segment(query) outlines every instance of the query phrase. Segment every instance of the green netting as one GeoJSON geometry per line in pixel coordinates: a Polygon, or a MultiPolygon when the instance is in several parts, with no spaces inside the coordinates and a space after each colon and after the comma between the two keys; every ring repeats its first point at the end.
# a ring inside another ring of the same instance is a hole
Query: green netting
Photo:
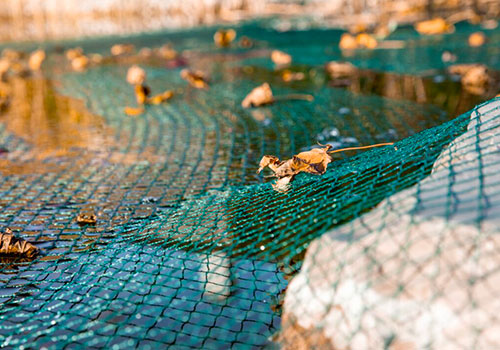
{"type": "MultiPolygon", "coordinates": [[[[80,124],[86,147],[75,142],[67,155],[52,154],[37,163],[38,171],[5,174],[0,181],[0,223],[43,249],[42,256],[32,261],[10,260],[0,263],[0,346],[11,348],[204,348],[261,348],[272,345],[272,336],[281,330],[282,314],[290,322],[303,312],[300,337],[308,340],[307,325],[319,330],[330,321],[315,316],[314,294],[304,280],[316,250],[306,251],[311,241],[315,250],[326,237],[335,236],[346,255],[325,244],[333,255],[318,251],[318,261],[334,261],[341,267],[357,260],[346,253],[364,236],[380,236],[397,207],[390,198],[402,190],[418,204],[404,212],[412,223],[418,212],[443,213],[444,227],[452,227],[453,209],[469,200],[456,194],[448,182],[440,193],[435,187],[421,187],[456,138],[467,134],[472,118],[480,136],[483,115],[494,122],[498,115],[497,100],[454,119],[460,101],[466,100],[456,82],[448,81],[456,91],[435,105],[357,93],[328,86],[328,79],[320,73],[324,62],[342,57],[335,45],[341,32],[330,30],[278,33],[253,24],[241,27],[238,32],[258,41],[255,49],[214,50],[211,43],[212,28],[120,39],[143,46],[156,46],[170,40],[178,50],[189,50],[188,61],[211,73],[212,86],[206,91],[189,89],[179,76],[180,67],[145,66],[152,90],[174,89],[178,94],[170,103],[151,107],[141,117],[127,117],[122,110],[134,100],[133,92],[124,79],[128,66],[107,64],[81,73],[58,72],[57,61],[52,76],[60,93],[82,99],[89,111],[103,118],[80,124]],[[267,153],[286,158],[315,146],[317,141],[338,147],[397,141],[395,146],[337,156],[324,176],[299,174],[286,194],[273,191],[268,181],[256,173],[260,158],[267,153]],[[303,68],[319,72],[312,80],[288,85],[278,81],[262,51],[268,48],[286,49],[303,68]],[[315,101],[283,101],[265,108],[241,109],[240,102],[251,89],[265,80],[272,81],[275,95],[297,92],[313,93],[315,101]],[[96,227],[79,227],[74,218],[89,208],[99,216],[96,227]],[[424,206],[424,199],[435,193],[441,200],[424,206]],[[289,281],[299,270],[291,293],[284,293],[289,281]],[[240,68],[250,64],[259,74],[249,75],[240,68]],[[362,220],[370,214],[369,225],[362,220]],[[300,270],[304,260],[308,269],[300,270]]],[[[443,68],[438,61],[445,41],[451,48],[461,47],[460,61],[473,60],[471,50],[460,43],[475,28],[459,27],[459,33],[432,40],[422,39],[407,31],[396,32],[394,37],[409,35],[416,44],[411,50],[389,50],[361,51],[349,59],[363,67],[424,75],[429,68],[443,68]]],[[[26,156],[46,146],[32,143],[1,124],[0,145],[9,150],[9,161],[28,167],[26,156]]],[[[474,198],[482,204],[479,211],[469,213],[476,228],[481,226],[497,203],[496,192],[484,199],[484,190],[474,198]]],[[[477,50],[479,61],[498,66],[498,30],[490,32],[490,44],[477,50]]],[[[373,332],[380,335],[386,347],[400,335],[382,317],[373,332]]],[[[86,42],[46,44],[50,47],[81,44],[87,51],[103,51],[116,41],[100,39],[86,42]]],[[[317,265],[332,291],[343,282],[341,274],[331,277],[332,265],[317,265]]],[[[464,179],[474,186],[495,164],[476,164],[480,172],[464,179]]],[[[449,162],[443,164],[449,179],[467,171],[449,162]]],[[[364,323],[341,335],[349,340],[364,332],[364,323]]],[[[382,261],[361,266],[356,275],[361,278],[382,261]]],[[[469,135],[473,149],[491,150],[469,135]]],[[[56,134],[60,120],[49,120],[47,129],[56,134]]],[[[27,98],[41,81],[35,78],[28,83],[27,98]]],[[[475,324],[478,336],[489,329],[486,322],[475,324]]],[[[442,342],[429,340],[424,346],[442,349],[442,342]]],[[[43,105],[62,104],[49,95],[43,105]]],[[[440,256],[438,243],[430,258],[440,256]]],[[[401,276],[398,282],[404,287],[409,281],[401,276]]],[[[418,266],[410,257],[404,264],[418,266]]],[[[472,296],[463,302],[475,304],[472,296]]]]}

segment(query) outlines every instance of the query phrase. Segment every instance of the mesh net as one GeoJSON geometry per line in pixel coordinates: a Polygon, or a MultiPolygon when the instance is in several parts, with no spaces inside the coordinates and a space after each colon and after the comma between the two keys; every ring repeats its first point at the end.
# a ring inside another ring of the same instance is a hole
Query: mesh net
{"type": "MultiPolygon", "coordinates": [[[[456,34],[428,41],[405,29],[393,35],[407,38],[412,49],[361,51],[348,58],[331,46],[341,32],[330,30],[278,33],[251,23],[237,30],[255,41],[254,49],[213,49],[211,28],[120,39],[141,46],[158,46],[169,40],[191,64],[210,72],[212,84],[208,90],[187,89],[177,66],[145,65],[153,92],[171,88],[178,94],[170,103],[149,107],[141,117],[126,117],[122,108],[134,101],[133,91],[125,82],[128,62],[107,63],[80,73],[68,73],[56,56],[49,63],[48,78],[12,79],[16,93],[0,127],[0,146],[8,151],[2,160],[0,224],[43,249],[37,260],[5,259],[0,263],[0,345],[15,348],[204,348],[270,348],[278,330],[284,346],[385,348],[413,342],[413,332],[426,334],[415,347],[475,346],[494,339],[494,281],[484,276],[497,276],[480,260],[481,250],[495,262],[495,240],[482,225],[494,219],[499,196],[492,176],[498,164],[493,133],[498,122],[498,99],[452,119],[476,104],[480,98],[462,91],[460,84],[439,71],[430,78],[427,69],[439,67],[433,54],[454,47],[463,61],[476,59],[495,67],[499,30],[489,32],[489,44],[473,50],[461,44],[474,27],[458,27],[456,34]],[[338,147],[397,141],[394,146],[337,155],[324,176],[298,174],[286,194],[274,191],[268,181],[256,173],[260,158],[267,153],[286,158],[314,146],[317,141],[338,147]],[[429,96],[429,103],[368,93],[370,76],[361,79],[359,88],[342,89],[329,86],[320,64],[341,57],[366,68],[390,71],[383,77],[402,85],[417,81],[428,91],[446,88],[446,94],[429,96]],[[271,81],[275,95],[299,92],[313,93],[315,101],[283,101],[264,108],[242,109],[239,103],[251,89],[263,81],[271,81]],[[285,84],[271,68],[268,48],[281,48],[293,54],[297,69],[309,72],[305,81],[285,84]],[[476,263],[465,272],[445,253],[449,246],[469,253],[476,263]],[[97,225],[80,227],[74,219],[83,212],[97,213],[97,225]],[[427,260],[446,271],[443,277],[425,270],[427,260]],[[452,314],[457,323],[450,330],[437,321],[452,314]],[[424,224],[440,228],[421,237],[414,233],[424,224]],[[412,256],[412,248],[427,238],[424,255],[412,256]],[[416,290],[425,289],[424,297],[412,289],[414,274],[425,280],[416,290]],[[480,281],[482,296],[474,295],[474,281],[480,281]],[[468,338],[452,337],[463,329],[468,338]]],[[[114,41],[105,39],[45,44],[48,51],[79,44],[88,52],[105,52],[114,41]]]]}

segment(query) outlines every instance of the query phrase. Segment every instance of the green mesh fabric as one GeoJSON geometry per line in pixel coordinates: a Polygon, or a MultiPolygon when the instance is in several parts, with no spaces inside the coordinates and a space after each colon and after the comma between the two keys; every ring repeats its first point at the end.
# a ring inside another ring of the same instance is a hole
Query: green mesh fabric
{"type": "MultiPolygon", "coordinates": [[[[200,63],[211,75],[212,84],[208,90],[191,90],[179,76],[180,69],[145,65],[152,90],[173,89],[178,94],[170,103],[149,107],[142,116],[128,117],[122,111],[135,100],[132,89],[124,82],[127,66],[107,64],[81,73],[51,73],[60,94],[82,99],[89,111],[101,117],[104,125],[89,126],[94,136],[85,148],[75,146],[70,156],[51,155],[42,162],[49,170],[2,176],[0,184],[0,227],[8,227],[43,250],[41,256],[32,261],[11,260],[0,263],[0,347],[13,348],[170,348],[238,349],[272,347],[272,336],[281,329],[282,302],[289,279],[299,271],[309,243],[336,227],[361,217],[387,198],[426,179],[442,151],[468,128],[470,111],[454,119],[446,103],[436,105],[350,92],[344,89],[329,87],[325,79],[298,84],[273,83],[274,95],[301,92],[314,94],[315,101],[282,101],[266,108],[242,109],[239,103],[254,86],[276,78],[267,59],[257,53],[268,48],[279,48],[292,53],[297,63],[319,71],[327,60],[345,58],[365,68],[425,75],[429,68],[443,68],[433,53],[442,51],[442,42],[457,48],[474,28],[459,27],[459,33],[432,40],[420,39],[408,30],[394,33],[415,42],[414,51],[400,50],[362,51],[351,57],[342,57],[335,45],[341,31],[321,30],[281,33],[250,23],[237,30],[259,43],[253,50],[233,49],[226,51],[212,48],[212,28],[136,37],[46,44],[47,49],[61,45],[81,45],[90,52],[104,51],[117,41],[132,42],[140,46],[158,46],[169,40],[178,50],[189,50],[189,63],[200,63]],[[267,153],[286,158],[315,146],[317,141],[341,147],[396,141],[395,145],[362,152],[338,154],[323,176],[299,174],[286,194],[273,191],[268,179],[256,174],[260,158],[267,153]],[[75,221],[77,214],[89,208],[99,216],[96,226],[79,227],[75,221]],[[260,77],[244,74],[239,68],[246,65],[263,68],[260,77]]],[[[1,125],[0,146],[8,148],[12,160],[23,164],[23,157],[36,147],[1,125]]],[[[488,33],[492,40],[474,57],[498,67],[498,30],[488,33]]],[[[470,49],[461,46],[460,61],[474,60],[470,49]]]]}

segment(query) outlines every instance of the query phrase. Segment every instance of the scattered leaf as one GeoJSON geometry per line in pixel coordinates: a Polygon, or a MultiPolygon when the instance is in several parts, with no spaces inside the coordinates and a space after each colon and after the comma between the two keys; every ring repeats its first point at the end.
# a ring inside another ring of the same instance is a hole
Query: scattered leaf
{"type": "Polygon", "coordinates": [[[97,221],[97,218],[95,214],[79,214],[76,219],[77,223],[80,225],[95,225],[97,221]]]}
{"type": "Polygon", "coordinates": [[[478,47],[483,45],[486,41],[486,37],[484,33],[482,32],[474,32],[469,36],[468,41],[469,46],[474,47],[478,47]]]}
{"type": "Polygon", "coordinates": [[[343,50],[352,50],[357,48],[358,46],[356,39],[354,36],[348,33],[343,33],[341,36],[339,44],[339,48],[343,50]]]}
{"type": "Polygon", "coordinates": [[[146,103],[147,98],[150,94],[151,90],[150,89],[147,85],[141,84],[139,84],[134,86],[134,89],[137,103],[140,105],[146,103]]]}
{"type": "Polygon", "coordinates": [[[180,73],[181,78],[185,80],[192,86],[199,89],[208,88],[208,80],[203,72],[186,69],[182,69],[180,73]]]}
{"type": "Polygon", "coordinates": [[[45,51],[40,49],[39,49],[35,51],[30,55],[30,56],[28,64],[31,70],[36,71],[40,70],[42,64],[46,57],[45,51]]]}
{"type": "Polygon", "coordinates": [[[100,54],[94,53],[89,55],[89,58],[91,62],[96,64],[100,64],[102,63],[104,59],[102,55],[100,54]]]}
{"type": "Polygon", "coordinates": [[[236,31],[232,29],[225,30],[223,29],[219,29],[214,35],[214,40],[215,44],[219,47],[226,47],[230,46],[231,42],[236,38],[236,31]]]}
{"type": "Polygon", "coordinates": [[[129,84],[134,85],[142,85],[146,80],[146,72],[142,68],[137,65],[133,65],[128,69],[126,79],[129,84]]]}
{"type": "Polygon", "coordinates": [[[365,33],[361,33],[356,36],[356,42],[358,47],[362,48],[373,49],[377,47],[378,43],[374,36],[370,34],[365,33]]]}
{"type": "Polygon", "coordinates": [[[305,79],[305,74],[302,72],[293,72],[287,69],[285,69],[281,74],[283,81],[285,82],[300,81],[305,79]]]}
{"type": "Polygon", "coordinates": [[[278,157],[271,155],[267,155],[263,156],[259,163],[259,168],[256,173],[260,173],[264,168],[268,167],[273,171],[274,175],[278,180],[273,186],[274,189],[282,192],[287,190],[293,177],[299,173],[304,172],[316,175],[322,175],[327,171],[328,164],[332,162],[332,158],[329,154],[333,153],[342,152],[350,150],[357,150],[389,145],[394,143],[382,143],[368,146],[352,147],[330,151],[331,146],[327,145],[322,148],[315,148],[308,151],[302,152],[285,161],[280,161],[278,157]]]}
{"type": "Polygon", "coordinates": [[[65,54],[67,59],[70,61],[74,60],[74,59],[83,55],[83,49],[80,47],[75,47],[77,48],[68,49],[65,54]]]}
{"type": "Polygon", "coordinates": [[[433,35],[437,34],[450,33],[454,31],[454,24],[448,23],[445,19],[441,18],[436,18],[430,20],[422,21],[415,24],[415,28],[418,33],[425,35],[433,35]]]}
{"type": "Polygon", "coordinates": [[[124,113],[128,115],[129,116],[137,116],[142,114],[143,112],[144,114],[144,108],[142,107],[128,107],[128,106],[124,108],[124,113]]]}
{"type": "Polygon", "coordinates": [[[178,55],[177,51],[170,46],[172,45],[166,44],[157,49],[157,52],[159,56],[167,60],[171,60],[176,58],[178,55]]]}
{"type": "Polygon", "coordinates": [[[273,50],[271,53],[271,59],[276,65],[280,66],[284,66],[289,65],[292,61],[292,56],[282,51],[278,50],[273,50]]]}
{"type": "Polygon", "coordinates": [[[12,231],[8,227],[4,233],[0,233],[0,255],[12,255],[28,257],[34,257],[39,253],[39,249],[37,247],[23,239],[14,236],[12,231]]]}
{"type": "Polygon", "coordinates": [[[135,48],[136,47],[132,44],[116,44],[111,47],[110,51],[113,56],[117,56],[126,54],[130,54],[134,52],[135,48]]]}
{"type": "Polygon", "coordinates": [[[239,41],[239,46],[242,48],[251,48],[253,45],[253,41],[249,38],[243,35],[239,41]]]}
{"type": "Polygon", "coordinates": [[[246,96],[241,105],[245,108],[262,106],[263,105],[270,104],[274,102],[274,97],[270,86],[267,82],[255,88],[246,96]]]}
{"type": "Polygon", "coordinates": [[[172,98],[173,96],[173,91],[169,90],[166,91],[160,94],[155,95],[148,99],[147,100],[146,102],[150,104],[157,105],[162,103],[172,98]]]}
{"type": "Polygon", "coordinates": [[[352,64],[348,62],[330,61],[332,62],[327,63],[325,68],[330,77],[333,79],[349,77],[356,73],[357,72],[357,68],[352,64]]]}
{"type": "Polygon", "coordinates": [[[89,59],[85,56],[82,55],[77,57],[72,60],[71,61],[71,65],[73,70],[80,72],[84,71],[88,66],[89,64],[89,59]]]}
{"type": "Polygon", "coordinates": [[[449,67],[448,70],[451,74],[456,74],[461,76],[461,82],[465,89],[469,92],[473,94],[479,95],[484,94],[493,81],[493,78],[490,74],[488,67],[484,65],[480,64],[457,64],[449,67]]]}

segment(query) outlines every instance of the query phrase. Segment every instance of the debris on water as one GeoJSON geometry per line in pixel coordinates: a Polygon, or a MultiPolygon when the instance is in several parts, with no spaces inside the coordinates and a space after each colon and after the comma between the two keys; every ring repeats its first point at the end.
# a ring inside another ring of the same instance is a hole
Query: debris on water
{"type": "Polygon", "coordinates": [[[468,92],[472,94],[481,95],[485,93],[488,88],[492,85],[494,81],[493,77],[490,73],[489,68],[482,64],[456,64],[458,65],[453,65],[448,68],[449,73],[457,75],[461,77],[461,82],[464,87],[468,92]]]}
{"type": "Polygon", "coordinates": [[[144,104],[146,101],[151,92],[151,90],[147,85],[143,84],[139,84],[134,86],[134,90],[136,98],[137,103],[140,105],[144,104]]]}
{"type": "Polygon", "coordinates": [[[145,70],[137,65],[132,65],[128,70],[126,79],[129,84],[134,85],[142,85],[146,80],[146,74],[145,70]]]}
{"type": "Polygon", "coordinates": [[[192,86],[199,89],[203,89],[208,88],[208,79],[204,73],[198,70],[183,69],[180,73],[181,78],[185,80],[192,86]]]}
{"type": "Polygon", "coordinates": [[[357,48],[357,43],[356,38],[352,35],[348,33],[345,33],[341,35],[341,36],[339,44],[339,48],[343,50],[352,50],[357,48]]]}
{"type": "Polygon", "coordinates": [[[253,45],[253,41],[249,38],[246,36],[242,36],[239,41],[239,43],[238,43],[241,48],[251,48],[253,45]]]}
{"type": "Polygon", "coordinates": [[[305,79],[305,74],[302,72],[292,72],[291,70],[287,69],[285,69],[281,74],[282,78],[284,82],[301,81],[305,79]]]}
{"type": "Polygon", "coordinates": [[[356,42],[358,47],[361,48],[373,49],[377,47],[378,43],[374,36],[370,34],[366,33],[361,33],[356,36],[356,42]]]}
{"type": "Polygon", "coordinates": [[[0,233],[0,255],[11,255],[27,257],[31,258],[36,256],[39,252],[38,248],[32,244],[21,238],[15,237],[11,229],[6,228],[4,233],[0,233]]]}
{"type": "Polygon", "coordinates": [[[253,89],[243,100],[241,104],[243,108],[257,107],[266,105],[271,104],[277,101],[290,100],[302,100],[311,101],[315,99],[312,95],[304,94],[291,94],[282,96],[274,97],[270,85],[266,82],[261,85],[253,89]]]}
{"type": "Polygon", "coordinates": [[[330,128],[328,128],[321,131],[317,136],[317,141],[321,143],[325,143],[323,142],[325,141],[332,138],[336,138],[340,136],[340,132],[338,128],[334,127],[330,128]]]}
{"type": "Polygon", "coordinates": [[[160,94],[155,95],[150,98],[149,97],[146,101],[146,103],[156,105],[158,105],[166,101],[170,100],[173,96],[174,95],[173,91],[169,90],[167,90],[160,94]]]}
{"type": "Polygon", "coordinates": [[[146,110],[142,107],[132,107],[126,106],[124,109],[124,113],[129,116],[137,116],[142,114],[146,110]]]}
{"type": "Polygon", "coordinates": [[[227,30],[223,29],[219,29],[214,35],[213,39],[214,39],[215,44],[219,47],[229,47],[236,37],[236,31],[233,29],[229,29],[227,30]]]}
{"type": "Polygon", "coordinates": [[[273,103],[274,99],[272,91],[270,86],[267,82],[253,89],[245,98],[240,105],[245,108],[262,106],[264,105],[273,103]]]}
{"type": "Polygon", "coordinates": [[[65,54],[67,59],[67,60],[71,61],[74,59],[83,55],[83,49],[80,47],[75,47],[77,48],[68,49],[65,54]]]}
{"type": "Polygon", "coordinates": [[[486,20],[481,23],[481,27],[484,29],[490,30],[494,29],[498,27],[498,21],[494,19],[490,19],[486,20]]]}
{"type": "Polygon", "coordinates": [[[273,50],[271,53],[271,59],[276,66],[281,66],[281,67],[289,65],[292,61],[292,56],[282,51],[278,50],[273,50]]]}
{"type": "Polygon", "coordinates": [[[415,24],[415,30],[423,35],[434,35],[439,34],[450,33],[454,31],[454,24],[448,23],[445,19],[441,18],[434,18],[434,19],[422,21],[415,24]]]}
{"type": "Polygon", "coordinates": [[[39,49],[35,51],[30,55],[28,64],[30,69],[33,71],[37,71],[40,70],[42,64],[46,57],[45,51],[41,49],[39,49]]]}
{"type": "Polygon", "coordinates": [[[332,61],[328,63],[327,63],[325,67],[325,69],[329,76],[333,79],[344,78],[349,77],[356,73],[357,69],[353,64],[349,62],[332,61]]]}
{"type": "Polygon", "coordinates": [[[484,45],[486,41],[486,37],[484,33],[482,32],[475,32],[469,35],[468,42],[469,46],[474,47],[478,47],[484,45]]]}
{"type": "Polygon", "coordinates": [[[72,69],[78,72],[82,72],[83,71],[87,68],[89,64],[89,60],[86,56],[82,55],[71,60],[71,65],[72,69]]]}
{"type": "Polygon", "coordinates": [[[76,220],[79,225],[95,225],[97,221],[97,218],[95,214],[88,214],[82,213],[77,216],[76,220]]]}
{"type": "Polygon", "coordinates": [[[135,48],[136,47],[132,44],[116,44],[111,47],[110,51],[113,56],[118,56],[127,54],[131,54],[134,52],[135,48]]]}
{"type": "Polygon", "coordinates": [[[172,48],[173,47],[169,44],[165,44],[155,50],[160,57],[167,60],[172,60],[177,58],[178,56],[178,54],[176,50],[172,48]]]}

